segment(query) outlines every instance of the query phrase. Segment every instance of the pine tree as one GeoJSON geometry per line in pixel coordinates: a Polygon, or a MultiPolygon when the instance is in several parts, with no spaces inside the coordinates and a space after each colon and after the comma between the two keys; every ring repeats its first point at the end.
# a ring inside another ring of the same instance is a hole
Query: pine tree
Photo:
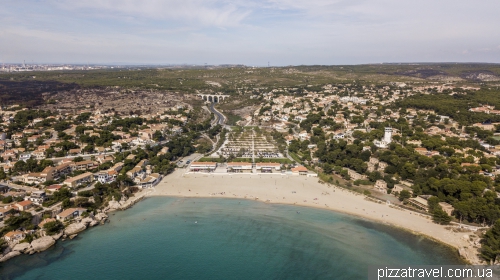
{"type": "Polygon", "coordinates": [[[436,208],[433,212],[433,221],[438,224],[445,225],[450,223],[451,219],[451,217],[443,210],[439,207],[440,208],[436,208]]]}
{"type": "Polygon", "coordinates": [[[495,222],[495,223],[491,229],[487,231],[481,241],[482,245],[481,250],[481,257],[488,262],[494,264],[500,254],[500,219],[495,222]]]}
{"type": "Polygon", "coordinates": [[[3,169],[4,168],[0,168],[0,180],[3,180],[7,178],[7,176],[3,169]]]}

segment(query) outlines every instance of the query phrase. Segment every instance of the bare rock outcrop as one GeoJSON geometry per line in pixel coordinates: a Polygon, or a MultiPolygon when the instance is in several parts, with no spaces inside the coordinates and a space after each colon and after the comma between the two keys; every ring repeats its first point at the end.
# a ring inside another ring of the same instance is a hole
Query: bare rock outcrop
{"type": "Polygon", "coordinates": [[[108,207],[110,210],[114,210],[121,209],[122,206],[120,202],[113,200],[108,202],[108,207]]]}
{"type": "Polygon", "coordinates": [[[104,213],[99,213],[94,217],[96,221],[101,222],[105,221],[108,217],[109,216],[104,213]]]}
{"type": "Polygon", "coordinates": [[[63,236],[64,232],[62,230],[60,233],[50,236],[55,239],[53,240],[58,240],[63,236]]]}
{"type": "Polygon", "coordinates": [[[21,252],[17,251],[12,251],[0,258],[0,262],[4,262],[10,259],[19,255],[21,255],[21,252]]]}
{"type": "Polygon", "coordinates": [[[31,244],[29,243],[19,243],[14,246],[12,250],[15,251],[17,251],[23,253],[28,249],[30,248],[31,244]]]}
{"type": "Polygon", "coordinates": [[[87,218],[82,219],[81,223],[86,225],[87,227],[92,221],[93,223],[93,219],[89,217],[85,217],[87,218]]]}
{"type": "Polygon", "coordinates": [[[31,242],[31,245],[34,251],[39,252],[43,251],[55,244],[55,239],[50,236],[44,236],[31,242]]]}
{"type": "Polygon", "coordinates": [[[74,223],[65,228],[64,233],[66,235],[72,235],[80,232],[86,229],[86,225],[82,223],[74,223]]]}

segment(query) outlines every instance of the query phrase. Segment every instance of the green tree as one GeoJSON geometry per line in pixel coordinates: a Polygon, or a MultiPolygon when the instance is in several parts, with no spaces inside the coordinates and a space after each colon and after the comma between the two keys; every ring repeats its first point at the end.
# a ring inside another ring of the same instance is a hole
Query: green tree
{"type": "Polygon", "coordinates": [[[33,217],[31,213],[22,211],[19,216],[12,216],[8,219],[5,221],[5,225],[11,230],[14,230],[20,227],[23,227],[27,229],[32,229],[35,227],[34,226],[31,222],[33,217]]]}
{"type": "Polygon", "coordinates": [[[439,198],[435,196],[431,196],[427,201],[428,202],[429,212],[433,213],[435,209],[441,208],[440,207],[439,202],[439,198]]]}
{"type": "Polygon", "coordinates": [[[79,162],[84,161],[83,157],[79,156],[77,158],[76,156],[73,160],[73,162],[79,162]]]}
{"type": "Polygon", "coordinates": [[[43,225],[43,229],[45,230],[48,235],[53,235],[59,233],[63,228],[64,230],[64,226],[59,220],[55,220],[57,221],[48,222],[43,225]]]}
{"type": "Polygon", "coordinates": [[[13,200],[12,196],[7,196],[2,198],[2,203],[7,204],[13,202],[13,200]]]}
{"type": "Polygon", "coordinates": [[[21,160],[20,160],[18,161],[14,164],[14,166],[13,170],[16,172],[26,172],[28,170],[28,166],[25,164],[27,163],[21,160]]]}
{"type": "Polygon", "coordinates": [[[445,211],[440,208],[442,207],[438,207],[437,209],[436,207],[432,213],[433,217],[433,221],[438,224],[445,225],[449,224],[451,220],[451,218],[445,211]]]}
{"type": "Polygon", "coordinates": [[[62,203],[62,208],[65,209],[69,208],[73,205],[72,204],[69,198],[67,198],[63,200],[62,203]]]}
{"type": "Polygon", "coordinates": [[[399,199],[400,201],[404,201],[405,199],[409,199],[411,196],[410,192],[407,190],[402,190],[399,194],[399,199]]]}
{"type": "Polygon", "coordinates": [[[481,241],[482,245],[481,250],[481,257],[487,262],[491,264],[495,263],[498,258],[500,254],[500,219],[498,219],[490,230],[487,231],[481,241]]]}

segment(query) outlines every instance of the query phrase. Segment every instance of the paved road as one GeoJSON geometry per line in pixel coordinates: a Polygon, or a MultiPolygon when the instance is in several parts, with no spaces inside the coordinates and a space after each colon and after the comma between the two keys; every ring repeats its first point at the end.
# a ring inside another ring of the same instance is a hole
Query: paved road
{"type": "Polygon", "coordinates": [[[97,182],[93,182],[90,186],[74,191],[73,193],[77,194],[78,192],[91,190],[94,189],[97,182]]]}
{"type": "Polygon", "coordinates": [[[204,154],[195,153],[188,156],[182,158],[177,162],[177,166],[181,168],[187,167],[189,165],[186,165],[187,161],[190,161],[190,163],[199,159],[204,156],[202,155],[204,154]]]}
{"type": "Polygon", "coordinates": [[[285,152],[287,158],[291,160],[293,162],[295,162],[295,158],[294,160],[290,155],[288,151],[288,147],[285,152]]]}
{"type": "Polygon", "coordinates": [[[216,103],[211,103],[210,108],[209,106],[210,111],[216,115],[217,120],[217,124],[224,125],[226,121],[226,119],[224,115],[214,108],[214,104],[216,103]]]}
{"type": "Polygon", "coordinates": [[[2,182],[0,184],[8,186],[9,188],[20,189],[27,191],[27,192],[38,191],[39,189],[27,186],[19,185],[10,183],[2,182]]]}
{"type": "Polygon", "coordinates": [[[52,158],[45,158],[54,162],[58,162],[63,160],[66,159],[72,159],[78,157],[82,157],[85,161],[85,159],[89,159],[93,156],[106,155],[113,155],[117,152],[112,151],[114,152],[106,152],[102,153],[88,154],[71,156],[52,158]]]}

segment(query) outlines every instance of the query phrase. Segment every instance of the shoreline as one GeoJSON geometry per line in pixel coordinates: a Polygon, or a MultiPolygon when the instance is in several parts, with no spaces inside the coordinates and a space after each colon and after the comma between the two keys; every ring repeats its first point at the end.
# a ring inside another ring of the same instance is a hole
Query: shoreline
{"type": "MultiPolygon", "coordinates": [[[[435,224],[428,216],[381,202],[356,192],[333,185],[318,182],[319,178],[281,174],[237,174],[222,174],[186,173],[183,169],[179,169],[164,178],[155,188],[141,190],[137,195],[120,202],[112,201],[108,207],[102,210],[104,220],[108,220],[108,215],[115,211],[125,211],[141,201],[150,197],[203,198],[243,199],[272,204],[277,204],[313,208],[332,211],[368,221],[385,225],[417,235],[454,249],[462,260],[469,264],[483,264],[477,255],[477,250],[467,236],[472,232],[454,232],[444,226],[435,224]]],[[[74,235],[92,226],[85,222],[83,227],[73,233],[74,235]]],[[[83,221],[76,221],[71,225],[82,224],[83,221]]],[[[58,242],[59,236],[54,243],[46,247],[42,251],[58,242]]],[[[10,259],[13,255],[3,261],[10,259]]],[[[66,233],[65,229],[61,234],[66,233]]]]}
{"type": "MultiPolygon", "coordinates": [[[[418,232],[412,230],[398,225],[384,222],[377,221],[373,219],[362,216],[348,212],[344,212],[339,210],[321,207],[307,206],[297,204],[293,204],[276,202],[263,202],[263,201],[246,198],[222,197],[195,196],[187,196],[165,195],[152,195],[150,196],[145,196],[141,200],[149,198],[158,197],[181,198],[185,198],[189,199],[196,198],[209,199],[213,198],[224,199],[245,200],[256,201],[261,203],[265,203],[279,205],[285,205],[299,207],[320,209],[323,210],[330,211],[353,217],[354,218],[371,222],[388,226],[403,231],[410,233],[414,235],[423,237],[432,241],[440,244],[454,250],[457,254],[459,249],[453,245],[425,234],[418,232]]],[[[459,254],[459,257],[464,261],[466,265],[473,265],[469,259],[465,258],[459,254]]],[[[125,209],[121,209],[124,211],[125,209]]]]}
{"type": "Polygon", "coordinates": [[[183,169],[179,169],[163,179],[146,197],[163,196],[185,198],[227,198],[253,200],[265,203],[280,204],[329,210],[397,228],[431,240],[456,250],[460,257],[469,264],[481,264],[477,251],[469,236],[475,232],[456,232],[449,230],[450,226],[443,226],[433,223],[429,217],[416,212],[391,206],[381,202],[376,202],[363,195],[337,186],[319,183],[317,177],[311,177],[276,174],[239,174],[223,174],[185,173],[183,169]]]}

